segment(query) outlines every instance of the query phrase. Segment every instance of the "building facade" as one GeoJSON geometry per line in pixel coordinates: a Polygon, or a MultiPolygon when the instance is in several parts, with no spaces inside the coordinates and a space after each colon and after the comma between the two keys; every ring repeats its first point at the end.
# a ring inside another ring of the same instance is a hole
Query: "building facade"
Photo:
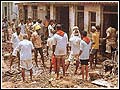
{"type": "Polygon", "coordinates": [[[36,19],[40,18],[38,19],[44,20],[46,15],[50,17],[50,19],[52,19],[56,20],[57,23],[59,23],[63,24],[63,28],[65,32],[67,32],[68,35],[70,35],[72,31],[72,27],[75,25],[77,25],[78,26],[80,30],[85,30],[89,32],[91,28],[92,25],[99,25],[101,28],[101,37],[105,37],[107,35],[104,33],[109,26],[111,26],[117,29],[118,29],[118,2],[25,2],[23,3],[17,3],[19,11],[19,18],[25,20],[27,20],[28,17],[31,17],[36,20],[36,19]]]}
{"type": "Polygon", "coordinates": [[[12,13],[13,9],[13,2],[2,2],[2,18],[7,17],[8,20],[11,20],[12,18],[13,11],[12,13]]]}

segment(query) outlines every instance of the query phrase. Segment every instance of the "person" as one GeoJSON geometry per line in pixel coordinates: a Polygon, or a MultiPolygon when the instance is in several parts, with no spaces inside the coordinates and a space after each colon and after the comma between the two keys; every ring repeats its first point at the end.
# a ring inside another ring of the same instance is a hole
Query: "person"
{"type": "Polygon", "coordinates": [[[106,40],[106,51],[105,51],[108,55],[108,56],[111,60],[112,52],[113,51],[116,49],[117,45],[117,38],[116,29],[111,27],[109,27],[106,31],[107,36],[105,37],[107,38],[103,38],[106,40]]]}
{"type": "Polygon", "coordinates": [[[42,41],[44,41],[45,36],[44,33],[44,26],[41,19],[40,21],[39,19],[38,24],[38,26],[39,24],[41,28],[40,33],[42,41]]]}
{"type": "Polygon", "coordinates": [[[50,21],[48,16],[45,16],[45,20],[43,21],[44,27],[45,36],[47,39],[48,35],[48,29],[49,21],[50,21]]]}
{"type": "Polygon", "coordinates": [[[21,27],[21,31],[19,31],[23,34],[27,34],[26,33],[25,25],[23,20],[20,20],[20,24],[17,26],[21,27]]]}
{"type": "MultiPolygon", "coordinates": [[[[53,63],[52,62],[53,50],[53,45],[55,44],[54,40],[54,36],[52,36],[52,37],[47,39],[47,56],[51,57],[50,58],[50,75],[51,73],[53,64],[56,65],[53,63]]],[[[51,33],[53,33],[53,35],[57,32],[55,31],[51,33]]],[[[55,69],[55,68],[54,67],[54,69],[55,69]]],[[[56,70],[55,71],[56,73],[56,70]]]]}
{"type": "Polygon", "coordinates": [[[50,20],[50,23],[48,27],[48,33],[49,37],[52,37],[53,36],[54,28],[54,21],[52,20],[50,20]]]}
{"type": "MultiPolygon", "coordinates": [[[[14,50],[17,46],[19,42],[23,40],[23,35],[20,31],[21,28],[19,26],[17,27],[16,28],[16,32],[12,34],[11,41],[12,46],[13,50],[14,52],[14,50]]],[[[20,69],[20,59],[19,52],[17,53],[18,61],[18,69],[20,69]]],[[[10,66],[10,70],[14,59],[14,58],[12,58],[11,61],[10,66]]],[[[13,53],[12,52],[12,54],[13,54],[13,53]]]]}
{"type": "Polygon", "coordinates": [[[16,26],[16,19],[12,19],[12,31],[15,32],[16,26]]]}
{"type": "Polygon", "coordinates": [[[4,33],[4,40],[6,43],[7,39],[8,41],[9,39],[8,26],[7,18],[5,17],[2,22],[2,29],[4,33]]]}
{"type": "Polygon", "coordinates": [[[88,66],[90,51],[91,45],[91,41],[90,40],[87,36],[87,32],[86,31],[82,31],[81,33],[81,37],[82,39],[80,43],[80,50],[79,54],[81,65],[82,79],[83,81],[84,79],[84,67],[86,71],[86,81],[88,78],[88,66]]]}
{"type": "Polygon", "coordinates": [[[76,69],[74,73],[75,74],[77,74],[77,70],[79,66],[79,58],[78,54],[79,56],[80,46],[80,40],[81,42],[80,34],[78,30],[78,28],[79,27],[75,26],[73,28],[73,33],[70,35],[72,35],[69,40],[70,42],[69,41],[70,45],[70,54],[68,59],[68,63],[66,65],[66,72],[70,64],[70,62],[76,60],[76,69]]]}
{"type": "Polygon", "coordinates": [[[97,60],[97,53],[99,49],[99,32],[98,34],[97,30],[95,26],[92,26],[91,33],[92,31],[92,47],[90,55],[90,68],[93,69],[93,66],[92,66],[94,62],[94,59],[95,59],[95,66],[96,68],[97,60]],[[95,58],[94,58],[94,57],[95,57],[95,58]]]}
{"type": "Polygon", "coordinates": [[[73,34],[77,31],[79,34],[80,39],[81,37],[81,35],[78,27],[77,26],[73,26],[72,31],[73,29],[72,35],[71,33],[71,37],[75,35],[73,34]]]}
{"type": "Polygon", "coordinates": [[[26,20],[25,29],[26,30],[26,34],[28,34],[28,40],[32,39],[31,38],[31,35],[32,33],[30,29],[29,20],[26,20]]]}
{"type": "Polygon", "coordinates": [[[35,30],[35,26],[37,25],[36,20],[33,20],[32,29],[34,33],[35,30]]]}
{"type": "Polygon", "coordinates": [[[32,50],[34,50],[34,48],[32,42],[28,40],[28,36],[29,35],[25,34],[24,33],[23,40],[19,42],[18,46],[14,49],[13,54],[13,56],[16,56],[16,52],[19,51],[20,53],[20,66],[22,69],[21,73],[22,71],[22,76],[24,82],[25,80],[25,70],[29,70],[30,72],[30,78],[32,81],[32,66],[33,68],[32,59],[32,50]]]}
{"type": "Polygon", "coordinates": [[[35,28],[35,30],[32,34],[31,39],[35,48],[35,62],[37,67],[38,67],[37,58],[38,54],[38,50],[41,56],[43,66],[45,67],[44,60],[43,51],[42,46],[41,42],[42,43],[41,37],[39,31],[41,28],[39,25],[36,25],[35,28]]]}
{"type": "Polygon", "coordinates": [[[65,58],[67,54],[68,39],[68,37],[66,33],[62,31],[62,28],[60,24],[57,24],[56,28],[57,28],[56,34],[55,32],[53,39],[54,38],[55,45],[54,43],[53,48],[53,53],[55,56],[56,60],[56,64],[57,68],[56,66],[57,70],[56,68],[57,72],[56,70],[57,74],[56,79],[60,78],[59,77],[60,64],[61,66],[62,64],[63,72],[63,76],[65,76],[65,58]]]}

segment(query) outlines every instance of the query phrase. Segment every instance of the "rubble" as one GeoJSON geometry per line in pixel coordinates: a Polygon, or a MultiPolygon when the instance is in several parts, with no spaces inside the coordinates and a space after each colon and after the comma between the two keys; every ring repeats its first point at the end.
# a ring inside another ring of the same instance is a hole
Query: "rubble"
{"type": "MultiPolygon", "coordinates": [[[[75,67],[74,62],[70,64],[70,65],[67,72],[66,76],[58,80],[55,79],[56,76],[54,72],[52,70],[51,76],[49,73],[49,68],[43,68],[42,63],[39,57],[40,57],[40,54],[38,58],[39,58],[38,63],[39,67],[36,67],[35,61],[33,56],[32,62],[33,60],[33,81],[30,80],[29,71],[26,71],[25,73],[25,77],[26,81],[24,83],[22,80],[21,73],[22,72],[18,70],[18,62],[17,57],[14,61],[10,72],[9,64],[10,66],[10,59],[7,58],[10,56],[11,52],[8,51],[10,50],[4,47],[7,47],[7,44],[5,43],[3,43],[2,56],[2,88],[110,88],[117,88],[118,86],[118,74],[113,74],[109,72],[109,71],[105,73],[105,71],[103,67],[104,66],[102,62],[102,60],[97,64],[96,69],[91,71],[90,69],[88,70],[89,74],[89,80],[87,81],[83,81],[82,78],[82,74],[78,74],[80,73],[81,73],[81,69],[79,67],[78,72],[79,73],[75,75],[74,76],[75,67]],[[102,84],[96,83],[95,80],[96,80],[103,83],[102,84]],[[101,85],[104,83],[106,85],[101,85]],[[4,57],[7,57],[5,60],[4,57]]],[[[49,67],[50,65],[49,57],[45,57],[45,64],[49,67]]],[[[62,68],[60,68],[61,70],[60,76],[62,76],[62,68]]],[[[115,72],[117,73],[117,68],[115,72]]],[[[67,58],[66,56],[66,60],[67,62],[67,58]]],[[[9,45],[8,45],[9,47],[11,46],[9,45]]],[[[100,57],[101,59],[103,58],[101,57],[100,57]]],[[[32,55],[34,56],[34,54],[32,55]]],[[[108,65],[109,67],[109,64],[108,65]]]]}
{"type": "Polygon", "coordinates": [[[91,81],[95,80],[101,77],[98,71],[92,71],[94,72],[89,72],[89,77],[91,81]]]}

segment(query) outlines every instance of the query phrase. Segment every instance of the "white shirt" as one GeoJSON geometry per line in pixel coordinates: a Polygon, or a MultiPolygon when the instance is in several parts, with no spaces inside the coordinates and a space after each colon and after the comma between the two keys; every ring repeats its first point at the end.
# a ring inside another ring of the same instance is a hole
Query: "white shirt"
{"type": "Polygon", "coordinates": [[[55,51],[55,55],[66,55],[66,49],[68,42],[68,37],[66,33],[65,32],[63,37],[57,34],[53,34],[55,35],[53,36],[55,41],[54,40],[55,44],[53,45],[56,45],[55,51]]]}
{"type": "Polygon", "coordinates": [[[25,39],[22,41],[20,41],[18,45],[13,52],[13,55],[16,56],[16,52],[19,51],[20,51],[20,60],[32,60],[32,49],[34,49],[32,42],[25,39]]]}
{"type": "Polygon", "coordinates": [[[26,34],[25,29],[25,24],[21,24],[21,22],[18,26],[22,27],[21,28],[21,32],[22,34],[26,34]]]}
{"type": "Polygon", "coordinates": [[[54,30],[53,26],[49,25],[48,28],[49,37],[52,37],[53,35],[53,33],[51,33],[51,29],[53,31],[54,30]]]}
{"type": "Polygon", "coordinates": [[[20,41],[20,39],[16,32],[12,34],[11,40],[13,49],[15,49],[20,41]]]}
{"type": "Polygon", "coordinates": [[[52,36],[52,37],[47,39],[47,46],[51,47],[48,49],[52,50],[52,47],[55,43],[54,36],[52,36]]]}
{"type": "Polygon", "coordinates": [[[72,56],[73,54],[76,55],[74,54],[79,54],[80,50],[80,44],[81,38],[78,36],[72,36],[69,41],[70,41],[71,51],[72,56]]]}
{"type": "Polygon", "coordinates": [[[80,56],[80,59],[83,60],[89,59],[90,50],[91,46],[91,41],[88,45],[85,41],[81,40],[80,45],[80,49],[82,52],[80,56]]]}

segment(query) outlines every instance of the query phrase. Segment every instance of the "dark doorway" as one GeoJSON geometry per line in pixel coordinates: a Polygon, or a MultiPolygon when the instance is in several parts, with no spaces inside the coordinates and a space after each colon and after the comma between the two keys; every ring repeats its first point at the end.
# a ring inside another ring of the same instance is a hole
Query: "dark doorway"
{"type": "Polygon", "coordinates": [[[69,7],[67,6],[57,6],[56,9],[56,19],[57,23],[63,24],[62,25],[63,31],[65,31],[68,35],[69,37],[69,7]]]}
{"type": "Polygon", "coordinates": [[[24,19],[25,21],[24,21],[26,24],[26,21],[28,18],[28,8],[25,4],[24,9],[24,19]]]}
{"type": "Polygon", "coordinates": [[[117,31],[118,27],[118,15],[116,14],[104,14],[103,17],[104,15],[103,20],[104,18],[103,23],[103,31],[104,29],[103,37],[106,37],[106,33],[105,33],[107,28],[111,26],[112,27],[116,29],[117,31]]]}

